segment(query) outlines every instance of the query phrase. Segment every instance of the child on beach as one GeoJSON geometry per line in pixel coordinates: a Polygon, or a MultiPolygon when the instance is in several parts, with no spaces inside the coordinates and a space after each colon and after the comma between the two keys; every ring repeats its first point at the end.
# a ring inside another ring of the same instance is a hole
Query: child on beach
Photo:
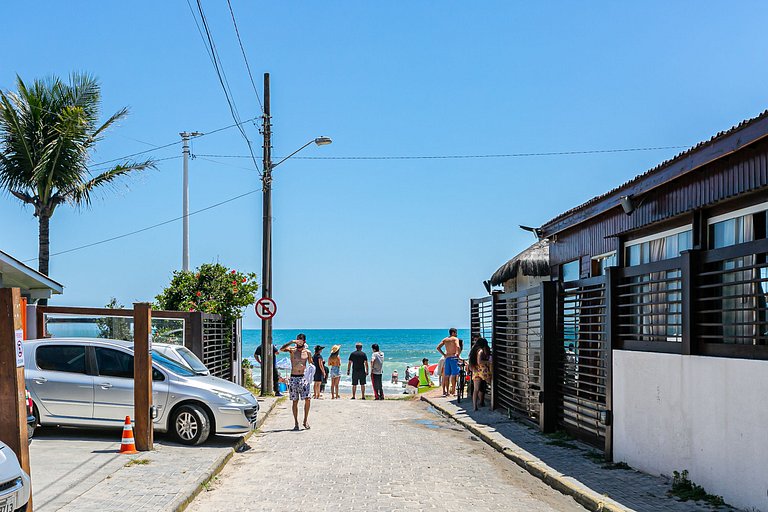
{"type": "Polygon", "coordinates": [[[430,361],[425,357],[422,361],[422,365],[419,369],[419,387],[434,387],[430,374],[428,366],[430,361]]]}
{"type": "Polygon", "coordinates": [[[336,399],[340,398],[339,391],[339,385],[341,376],[340,371],[341,364],[340,353],[341,345],[334,345],[331,349],[331,353],[328,360],[328,364],[330,368],[331,388],[332,399],[336,399]]]}

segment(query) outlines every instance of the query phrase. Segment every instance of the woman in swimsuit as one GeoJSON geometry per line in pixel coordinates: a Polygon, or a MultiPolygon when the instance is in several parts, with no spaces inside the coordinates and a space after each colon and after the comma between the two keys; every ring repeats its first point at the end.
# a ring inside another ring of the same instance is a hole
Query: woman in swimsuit
{"type": "Polygon", "coordinates": [[[313,380],[314,387],[313,398],[317,399],[321,399],[321,386],[324,379],[326,378],[324,362],[321,353],[324,348],[323,346],[317,345],[315,348],[315,352],[313,356],[313,365],[316,367],[313,380]]]}
{"type": "Polygon", "coordinates": [[[339,391],[339,384],[341,376],[340,370],[341,366],[340,353],[340,345],[334,345],[331,349],[331,353],[328,362],[330,368],[331,386],[332,399],[336,399],[340,398],[339,391]]]}
{"type": "Polygon", "coordinates": [[[491,381],[492,377],[490,362],[490,349],[487,340],[483,338],[478,338],[470,351],[469,360],[469,365],[472,372],[473,380],[473,401],[474,411],[478,411],[478,404],[483,405],[487,388],[491,381]]]}

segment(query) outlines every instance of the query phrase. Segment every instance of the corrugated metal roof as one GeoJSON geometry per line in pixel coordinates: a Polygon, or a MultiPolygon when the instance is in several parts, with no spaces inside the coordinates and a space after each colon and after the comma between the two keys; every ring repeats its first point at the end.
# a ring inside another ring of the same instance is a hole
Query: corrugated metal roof
{"type": "Polygon", "coordinates": [[[547,227],[608,197],[629,187],[651,175],[655,174],[668,167],[713,144],[720,140],[753,124],[768,118],[768,109],[757,116],[743,121],[727,130],[719,132],[708,140],[700,142],[694,146],[663,162],[626,182],[571,209],[555,217],[542,225],[542,227],[547,227]]]}

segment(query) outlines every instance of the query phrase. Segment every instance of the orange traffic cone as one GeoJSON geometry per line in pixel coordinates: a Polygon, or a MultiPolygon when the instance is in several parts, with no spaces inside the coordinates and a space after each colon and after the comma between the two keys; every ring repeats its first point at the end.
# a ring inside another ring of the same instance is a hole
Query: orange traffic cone
{"type": "Polygon", "coordinates": [[[136,449],[133,433],[130,416],[126,416],[125,421],[122,437],[121,447],[119,453],[124,454],[135,454],[139,453],[136,449]]]}

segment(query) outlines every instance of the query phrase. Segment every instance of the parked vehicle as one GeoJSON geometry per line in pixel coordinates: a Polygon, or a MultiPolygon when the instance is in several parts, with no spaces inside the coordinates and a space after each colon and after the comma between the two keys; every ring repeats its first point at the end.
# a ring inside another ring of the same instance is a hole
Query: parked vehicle
{"type": "Polygon", "coordinates": [[[0,441],[0,512],[17,512],[26,510],[30,495],[31,482],[29,476],[21,468],[16,454],[6,445],[0,441]]]}
{"type": "MultiPolygon", "coordinates": [[[[34,404],[28,389],[25,389],[26,404],[27,410],[28,441],[29,445],[31,443],[37,423],[37,419],[34,413],[34,404]]],[[[2,512],[1,508],[0,512],[2,512]]]]}
{"type": "MultiPolygon", "coordinates": [[[[122,428],[125,417],[134,415],[133,352],[132,343],[115,340],[80,338],[56,338],[24,342],[26,384],[32,396],[40,425],[65,425],[87,427],[111,427],[122,428]]],[[[157,350],[153,350],[153,404],[157,412],[154,420],[155,431],[172,433],[184,444],[197,445],[203,443],[211,433],[232,434],[248,432],[256,422],[259,406],[254,396],[241,386],[210,375],[199,375],[189,368],[170,359],[157,350]]]]}
{"type": "Polygon", "coordinates": [[[169,359],[190,369],[199,375],[209,375],[210,373],[208,369],[204,364],[192,351],[181,345],[166,343],[153,343],[153,349],[169,359]]]}

